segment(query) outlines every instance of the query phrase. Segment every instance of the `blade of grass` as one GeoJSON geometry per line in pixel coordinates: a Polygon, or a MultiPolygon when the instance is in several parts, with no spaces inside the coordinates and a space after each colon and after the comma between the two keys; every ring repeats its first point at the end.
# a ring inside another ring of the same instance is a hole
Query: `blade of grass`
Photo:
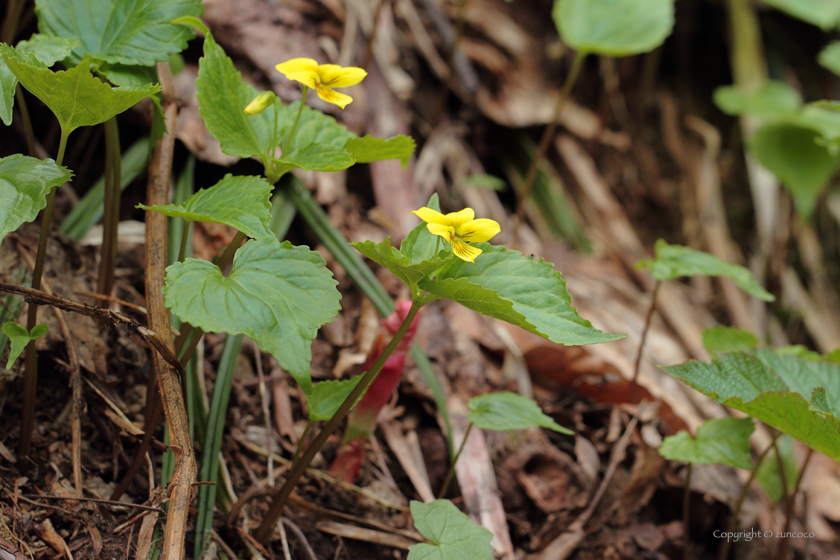
{"type": "MultiPolygon", "coordinates": [[[[591,253],[591,246],[572,208],[571,203],[558,174],[548,161],[542,160],[538,165],[530,194],[529,216],[533,210],[538,210],[551,235],[569,241],[579,250],[591,253]]],[[[504,154],[503,167],[508,178],[518,195],[522,195],[523,182],[529,167],[536,156],[537,146],[527,135],[521,133],[510,135],[503,135],[504,146],[500,153],[504,154]]]]}
{"type": "MultiPolygon", "coordinates": [[[[388,316],[395,308],[393,300],[361,257],[349,244],[348,240],[331,222],[328,216],[301,182],[290,174],[281,181],[281,188],[276,192],[284,193],[337,261],[363,293],[370,299],[382,317],[388,316]]],[[[445,427],[450,457],[454,455],[451,425],[443,390],[429,361],[419,344],[415,342],[410,351],[412,358],[430,387],[437,407],[445,427]]]]}
{"type": "MultiPolygon", "coordinates": [[[[216,481],[219,475],[221,442],[225,424],[226,413],[234,375],[236,362],[242,343],[243,335],[226,336],[221,356],[209,411],[205,439],[202,447],[203,453],[199,476],[199,481],[216,481]]],[[[210,537],[217,490],[216,485],[200,485],[198,493],[198,502],[196,524],[195,559],[199,559],[210,537]]]]}
{"type": "MultiPolygon", "coordinates": [[[[78,242],[103,216],[103,205],[105,189],[105,179],[103,175],[67,216],[59,227],[62,232],[78,242]]],[[[149,156],[149,142],[147,138],[141,138],[130,147],[122,156],[122,163],[120,189],[123,190],[140,175],[146,172],[149,156]]]]}

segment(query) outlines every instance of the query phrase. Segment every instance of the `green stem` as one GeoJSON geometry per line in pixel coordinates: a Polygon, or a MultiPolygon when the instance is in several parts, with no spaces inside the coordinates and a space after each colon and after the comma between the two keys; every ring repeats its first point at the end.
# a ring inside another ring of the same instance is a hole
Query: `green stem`
{"type": "Polygon", "coordinates": [[[119,139],[119,132],[116,117],[113,117],[104,123],[106,144],[103,236],[97,292],[104,295],[109,295],[113,287],[118,239],[119,214],[121,194],[121,155],[119,139]]]}
{"type": "Polygon", "coordinates": [[[654,312],[655,312],[658,293],[662,282],[661,280],[657,280],[653,291],[650,305],[647,313],[645,322],[641,336],[641,338],[634,365],[634,372],[632,380],[631,397],[631,402],[635,402],[637,387],[637,380],[642,356],[645,343],[654,312]]]}
{"type": "Polygon", "coordinates": [[[292,145],[292,141],[296,132],[305,104],[306,99],[309,88],[308,86],[304,86],[303,89],[302,98],[300,102],[299,110],[292,128],[283,145],[282,150],[282,156],[286,156],[287,149],[292,145]]]}
{"type": "MultiPolygon", "coordinates": [[[[809,448],[807,454],[802,466],[799,471],[797,479],[789,500],[786,505],[785,518],[785,522],[783,530],[783,535],[787,535],[790,531],[790,527],[794,512],[795,498],[797,494],[806,469],[813,454],[813,449],[809,448]]],[[[777,557],[782,560],[787,559],[790,543],[790,539],[785,536],[780,544],[779,553],[777,557]]]]}
{"type": "MultiPolygon", "coordinates": [[[[732,516],[726,532],[733,533],[737,525],[737,520],[749,489],[756,476],[761,465],[771,449],[774,449],[775,443],[781,433],[777,432],[773,435],[772,443],[763,451],[751,473],[749,478],[742,488],[732,511],[732,516]]],[[[719,555],[719,560],[726,560],[731,543],[730,539],[725,539],[722,544],[719,555]]]]}
{"type": "Polygon", "coordinates": [[[291,464],[290,468],[292,468],[296,465],[305,441],[313,425],[313,421],[310,419],[307,424],[304,431],[301,436],[298,442],[291,464]]]}
{"type": "Polygon", "coordinates": [[[178,262],[184,262],[186,255],[187,248],[189,237],[189,229],[191,224],[191,220],[185,218],[182,232],[182,236],[180,248],[179,253],[178,262]]]}
{"type": "Polygon", "coordinates": [[[336,413],[319,432],[298,462],[290,471],[285,482],[276,496],[262,522],[255,532],[254,537],[261,543],[267,543],[289,497],[293,491],[298,481],[315,456],[338,426],[343,421],[358,399],[368,388],[380,372],[385,362],[402,339],[420,308],[420,304],[413,302],[407,315],[392,339],[381,354],[344,401],[336,413]]]}
{"type": "Polygon", "coordinates": [[[438,499],[443,499],[445,496],[454,474],[456,464],[465,446],[470,433],[474,425],[473,423],[470,423],[466,431],[462,442],[455,456],[454,456],[446,475],[442,487],[438,496],[438,499]]]}
{"type": "MultiPolygon", "coordinates": [[[[23,405],[19,446],[19,456],[28,457],[31,447],[31,437],[34,426],[35,408],[35,400],[37,388],[37,357],[35,347],[35,341],[31,341],[26,345],[25,360],[25,373],[23,405]]],[[[53,187],[47,197],[47,203],[42,216],[42,222],[36,259],[31,285],[32,289],[40,290],[52,212],[56,189],[58,187],[53,187]]],[[[56,163],[60,166],[63,162],[69,131],[62,130],[56,163]]],[[[38,306],[31,302],[28,307],[27,320],[27,330],[31,330],[37,323],[37,316],[38,306]]]]}
{"type": "Polygon", "coordinates": [[[683,504],[683,531],[684,547],[683,560],[689,560],[690,543],[689,534],[690,495],[691,493],[690,487],[692,472],[692,463],[688,463],[684,493],[683,504]]]}
{"type": "Polygon", "coordinates": [[[27,145],[27,151],[31,157],[36,157],[36,148],[33,128],[32,125],[25,98],[20,84],[16,84],[15,97],[21,117],[27,145]]]}
{"type": "Polygon", "coordinates": [[[556,106],[554,114],[542,137],[538,148],[521,188],[518,199],[516,216],[518,225],[522,221],[524,214],[524,205],[530,194],[540,163],[548,149],[551,140],[554,136],[562,110],[570,96],[571,91],[578,77],[587,53],[583,51],[577,51],[571,68],[556,106]]]}

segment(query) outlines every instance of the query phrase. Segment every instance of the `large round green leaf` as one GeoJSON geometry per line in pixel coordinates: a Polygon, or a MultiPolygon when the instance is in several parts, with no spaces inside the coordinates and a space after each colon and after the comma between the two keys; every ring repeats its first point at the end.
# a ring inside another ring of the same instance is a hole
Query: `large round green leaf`
{"type": "Polygon", "coordinates": [[[72,173],[69,169],[57,165],[52,159],[42,160],[17,154],[4,158],[0,158],[0,241],[9,233],[15,230],[25,222],[32,222],[46,205],[46,198],[51,188],[63,184],[71,179],[72,173]]]}
{"type": "Polygon", "coordinates": [[[188,40],[195,36],[189,27],[170,23],[175,19],[184,16],[198,16],[204,11],[199,0],[36,0],[39,29],[42,33],[80,41],[82,45],[76,53],[79,58],[84,57],[86,53],[94,58],[112,63],[147,66],[167,60],[168,56],[184,49],[188,40]]]}
{"type": "Polygon", "coordinates": [[[166,284],[163,290],[166,305],[182,320],[209,332],[241,333],[251,337],[262,349],[271,353],[283,368],[289,371],[308,395],[312,388],[309,367],[311,356],[311,342],[322,325],[332,320],[340,309],[337,283],[319,255],[305,247],[294,247],[288,242],[251,240],[236,252],[230,276],[225,277],[214,264],[200,259],[186,259],[167,268],[166,284]]]}
{"type": "Polygon", "coordinates": [[[228,173],[220,182],[208,189],[201,189],[181,205],[165,205],[149,207],[138,203],[139,208],[156,211],[171,217],[179,217],[193,221],[217,223],[228,225],[255,239],[264,239],[275,238],[269,228],[270,214],[270,199],[272,188],[262,177],[250,176],[234,176],[228,173]]]}
{"type": "Polygon", "coordinates": [[[662,44],[672,30],[674,22],[674,9],[673,0],[555,0],[553,12],[553,16],[562,40],[577,51],[610,56],[626,56],[650,51],[662,44]]]}

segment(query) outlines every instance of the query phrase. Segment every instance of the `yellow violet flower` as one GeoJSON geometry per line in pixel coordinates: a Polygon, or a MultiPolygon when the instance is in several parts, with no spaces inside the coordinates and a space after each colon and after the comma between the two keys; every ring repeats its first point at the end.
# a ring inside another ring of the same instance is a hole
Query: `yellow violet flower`
{"type": "Polygon", "coordinates": [[[461,211],[444,215],[430,208],[424,207],[412,212],[426,222],[428,230],[433,234],[442,237],[451,243],[454,254],[463,260],[469,262],[474,262],[476,257],[481,254],[481,250],[466,243],[469,242],[486,242],[500,232],[500,226],[496,221],[489,219],[474,219],[475,215],[473,208],[466,208],[461,211]]]}
{"type": "Polygon", "coordinates": [[[340,88],[352,86],[361,82],[367,74],[364,69],[353,67],[343,67],[332,64],[319,65],[315,60],[307,58],[295,58],[283,63],[276,65],[276,69],[291,80],[297,81],[317,91],[319,97],[325,101],[337,105],[343,109],[353,100],[350,96],[336,91],[332,88],[340,88]]]}

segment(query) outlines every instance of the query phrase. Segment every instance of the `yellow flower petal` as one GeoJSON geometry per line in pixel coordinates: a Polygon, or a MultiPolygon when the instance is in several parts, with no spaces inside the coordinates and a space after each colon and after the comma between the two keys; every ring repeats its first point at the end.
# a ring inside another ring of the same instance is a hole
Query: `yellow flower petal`
{"type": "Polygon", "coordinates": [[[318,70],[318,64],[315,60],[308,58],[296,58],[276,65],[276,69],[288,77],[288,74],[302,72],[313,72],[317,74],[318,70]]]}
{"type": "Polygon", "coordinates": [[[335,88],[347,87],[355,85],[361,82],[367,74],[365,70],[355,67],[343,67],[332,64],[319,65],[318,72],[321,79],[321,84],[326,87],[335,88]]]}
{"type": "Polygon", "coordinates": [[[327,87],[317,87],[318,96],[325,101],[336,105],[343,109],[354,100],[350,96],[333,90],[327,87]]]}
{"type": "Polygon", "coordinates": [[[412,213],[418,216],[422,220],[427,223],[434,224],[438,224],[448,226],[452,226],[451,222],[447,216],[445,216],[439,212],[427,207],[423,207],[416,211],[412,211],[412,213]]]}
{"type": "Polygon", "coordinates": [[[466,244],[457,239],[452,242],[453,253],[458,257],[465,261],[473,263],[476,257],[482,253],[480,249],[466,244]]]}
{"type": "Polygon", "coordinates": [[[297,81],[313,89],[317,89],[319,76],[318,76],[317,72],[309,71],[302,71],[298,72],[293,72],[286,74],[286,77],[291,80],[297,81]]]}
{"type": "Polygon", "coordinates": [[[430,233],[441,236],[447,241],[451,240],[454,233],[454,229],[450,226],[434,223],[428,223],[427,228],[430,233]]]}
{"type": "Polygon", "coordinates": [[[450,222],[456,231],[464,224],[474,220],[475,214],[472,208],[467,207],[458,212],[446,214],[446,217],[450,222]]]}
{"type": "Polygon", "coordinates": [[[500,232],[500,226],[496,221],[489,219],[477,219],[464,224],[459,228],[455,228],[455,234],[460,240],[471,242],[484,242],[488,241],[493,237],[500,232]]]}

